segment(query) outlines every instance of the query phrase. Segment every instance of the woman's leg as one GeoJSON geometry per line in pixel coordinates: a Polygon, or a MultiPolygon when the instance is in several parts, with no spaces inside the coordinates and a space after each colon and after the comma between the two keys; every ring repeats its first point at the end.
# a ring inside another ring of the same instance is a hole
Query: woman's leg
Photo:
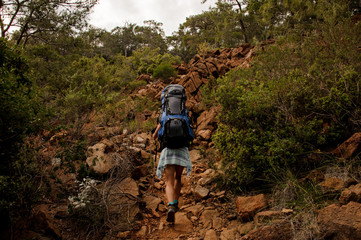
{"type": "Polygon", "coordinates": [[[165,169],[166,183],[166,194],[168,202],[169,205],[168,206],[168,210],[166,220],[167,222],[174,223],[175,219],[175,213],[176,211],[175,206],[173,206],[173,201],[174,203],[175,197],[175,191],[174,186],[175,182],[176,166],[174,165],[167,165],[165,169]],[[169,204],[170,203],[172,203],[172,204],[169,204]]]}
{"type": "Polygon", "coordinates": [[[182,186],[181,180],[182,174],[184,168],[185,167],[176,165],[175,168],[175,175],[174,188],[175,192],[174,195],[174,200],[179,200],[181,188],[182,186]]]}
{"type": "Polygon", "coordinates": [[[175,199],[175,181],[176,169],[176,165],[167,165],[165,169],[166,185],[166,189],[165,189],[168,202],[169,203],[173,202],[175,199]]]}

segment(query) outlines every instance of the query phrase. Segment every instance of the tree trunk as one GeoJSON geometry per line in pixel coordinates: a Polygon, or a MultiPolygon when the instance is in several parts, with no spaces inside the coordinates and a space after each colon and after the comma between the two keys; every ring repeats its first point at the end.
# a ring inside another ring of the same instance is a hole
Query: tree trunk
{"type": "Polygon", "coordinates": [[[243,38],[245,39],[243,39],[245,43],[248,43],[248,38],[246,33],[246,29],[244,23],[242,19],[242,8],[240,2],[237,0],[235,0],[239,8],[240,14],[239,20],[241,29],[243,33],[243,38]]]}

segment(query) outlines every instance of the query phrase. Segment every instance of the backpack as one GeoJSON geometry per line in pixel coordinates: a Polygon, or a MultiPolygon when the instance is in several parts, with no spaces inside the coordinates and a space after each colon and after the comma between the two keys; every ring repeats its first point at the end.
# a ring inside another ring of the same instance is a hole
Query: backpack
{"type": "Polygon", "coordinates": [[[162,149],[166,147],[172,149],[184,147],[188,147],[193,139],[194,135],[188,117],[188,112],[185,106],[186,99],[187,99],[185,91],[183,86],[176,84],[172,84],[165,87],[161,94],[161,100],[162,106],[161,110],[160,121],[161,127],[158,133],[158,136],[160,140],[162,149]]]}

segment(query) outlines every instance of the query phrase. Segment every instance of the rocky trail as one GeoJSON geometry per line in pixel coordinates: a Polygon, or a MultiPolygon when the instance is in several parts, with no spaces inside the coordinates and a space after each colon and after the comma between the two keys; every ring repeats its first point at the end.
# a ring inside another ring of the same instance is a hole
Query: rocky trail
{"type": "MultiPolygon", "coordinates": [[[[176,213],[176,219],[175,224],[169,224],[165,221],[167,208],[166,205],[164,176],[160,180],[153,174],[147,177],[151,183],[148,189],[144,191],[140,190],[145,202],[145,210],[144,219],[138,223],[139,230],[135,232],[126,231],[118,234],[118,237],[142,239],[237,239],[253,228],[253,222],[242,224],[237,219],[238,214],[236,205],[232,198],[227,197],[226,191],[219,190],[212,181],[216,175],[215,170],[208,167],[208,163],[202,158],[197,149],[190,150],[191,159],[193,167],[192,172],[189,177],[184,173],[182,177],[183,184],[180,201],[180,211],[176,213]]],[[[247,210],[253,211],[251,208],[247,210]]]]}
{"type": "MultiPolygon", "coordinates": [[[[233,49],[226,49],[208,52],[202,55],[196,55],[189,63],[177,66],[178,77],[169,82],[183,85],[187,93],[187,107],[193,122],[196,138],[190,152],[193,167],[190,176],[182,175],[183,184],[180,201],[180,211],[176,213],[174,226],[166,223],[166,213],[165,182],[164,177],[158,179],[155,174],[157,164],[154,160],[156,144],[151,137],[151,133],[139,131],[131,132],[118,126],[98,126],[91,122],[84,129],[87,145],[87,162],[74,161],[76,170],[85,164],[99,178],[78,181],[75,173],[68,172],[61,167],[62,161],[55,154],[60,141],[72,137],[68,131],[62,131],[55,134],[45,133],[36,140],[40,142],[44,159],[49,159],[49,164],[44,168],[51,176],[49,182],[51,189],[49,198],[33,208],[30,219],[26,223],[19,221],[17,230],[25,229],[20,236],[13,233],[13,239],[102,239],[106,240],[121,239],[166,239],[223,240],[234,239],[251,240],[312,239],[299,235],[295,239],[295,232],[300,232],[295,210],[282,208],[275,205],[271,195],[257,193],[241,196],[235,196],[219,187],[216,180],[220,172],[220,162],[211,138],[217,127],[217,106],[206,107],[201,102],[201,87],[212,79],[216,79],[236,67],[249,67],[252,58],[257,50],[273,42],[269,42],[256,48],[246,44],[233,49]],[[58,198],[61,194],[71,196],[58,198]]],[[[332,236],[327,239],[361,239],[361,185],[351,179],[338,175],[315,171],[303,180],[318,183],[326,193],[338,191],[340,196],[337,202],[320,210],[317,219],[310,220],[310,224],[318,223],[317,232],[322,236],[332,236]]],[[[137,97],[159,100],[160,92],[167,84],[160,81],[153,81],[149,75],[143,75],[138,78],[147,81],[147,86],[141,88],[129,97],[129,101],[137,97]]],[[[334,151],[335,155],[343,159],[347,159],[361,152],[361,134],[356,134],[334,151]]],[[[157,118],[158,111],[146,111],[131,116],[140,122],[157,118]]]]}

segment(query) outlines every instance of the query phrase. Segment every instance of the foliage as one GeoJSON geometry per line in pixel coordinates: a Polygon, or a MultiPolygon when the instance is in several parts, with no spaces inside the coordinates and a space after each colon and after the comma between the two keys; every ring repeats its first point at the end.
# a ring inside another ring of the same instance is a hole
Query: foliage
{"type": "MultiPolygon", "coordinates": [[[[24,212],[29,211],[32,203],[37,200],[39,196],[38,179],[41,176],[39,168],[36,162],[36,151],[24,143],[26,135],[32,133],[40,125],[36,116],[41,109],[35,96],[36,92],[33,89],[31,80],[27,77],[28,69],[27,62],[20,51],[13,47],[4,39],[0,39],[0,103],[0,134],[0,153],[1,157],[0,168],[0,212],[2,220],[7,221],[10,209],[23,209],[24,212]]],[[[1,227],[7,227],[5,224],[1,227]]]]}
{"type": "Polygon", "coordinates": [[[169,63],[161,63],[154,69],[153,73],[153,77],[155,78],[168,79],[171,77],[175,77],[177,74],[175,68],[169,63]]]}
{"type": "Polygon", "coordinates": [[[172,56],[170,53],[161,54],[160,49],[152,49],[148,47],[144,47],[144,48],[138,50],[133,53],[133,56],[129,57],[129,60],[134,68],[137,74],[153,74],[155,69],[156,68],[160,66],[158,65],[165,64],[179,64],[180,62],[180,58],[176,56],[172,56]]]}
{"type": "Polygon", "coordinates": [[[358,7],[361,7],[355,0],[327,1],[326,0],[316,1],[309,0],[303,1],[296,0],[290,1],[280,1],[266,0],[264,1],[253,0],[243,1],[246,5],[246,10],[250,16],[254,16],[254,19],[261,28],[263,28],[265,38],[288,34],[290,32],[307,32],[318,28],[319,24],[327,23],[331,25],[339,23],[343,19],[351,16],[352,12],[358,7]]]}
{"type": "Polygon", "coordinates": [[[1,163],[0,172],[1,174],[8,172],[8,165],[19,151],[25,135],[31,131],[37,125],[36,113],[41,110],[39,109],[35,93],[33,90],[31,81],[27,76],[28,66],[21,52],[9,46],[9,45],[4,39],[0,39],[0,74],[1,108],[0,106],[1,121],[0,125],[1,131],[1,145],[0,149],[3,160],[1,163]]]}
{"type": "Polygon", "coordinates": [[[239,23],[238,14],[233,9],[231,4],[218,1],[215,8],[212,8],[208,11],[206,11],[201,14],[188,17],[185,23],[181,24],[178,31],[169,38],[170,45],[173,47],[172,52],[182,57],[182,60],[187,61],[192,58],[197,51],[198,46],[207,43],[212,48],[216,48],[235,47],[242,42],[242,38],[243,34],[241,29],[239,27],[239,23]]]}
{"type": "Polygon", "coordinates": [[[306,162],[309,153],[333,146],[360,129],[360,94],[358,86],[361,77],[360,54],[358,49],[360,28],[346,21],[331,27],[327,24],[307,36],[291,35],[287,38],[280,39],[276,45],[268,47],[265,52],[260,53],[250,69],[232,71],[226,77],[219,79],[219,85],[216,91],[216,96],[222,108],[220,115],[220,123],[218,131],[214,139],[217,147],[223,155],[223,161],[227,175],[225,182],[236,191],[249,184],[254,183],[256,179],[272,179],[276,177],[285,169],[301,173],[308,170],[319,163],[306,162]]]}
{"type": "Polygon", "coordinates": [[[75,173],[76,170],[75,163],[84,161],[86,158],[85,154],[86,152],[86,143],[85,141],[81,139],[72,141],[63,139],[62,138],[59,142],[60,148],[55,157],[61,159],[60,167],[64,168],[66,173],[75,173]]]}
{"type": "Polygon", "coordinates": [[[293,239],[319,239],[320,235],[320,230],[317,221],[317,211],[326,205],[328,201],[331,201],[337,196],[324,194],[321,189],[316,183],[311,181],[307,182],[302,182],[293,174],[289,171],[285,171],[284,173],[275,185],[273,189],[272,198],[274,199],[272,208],[276,210],[287,209],[292,209],[294,212],[294,216],[288,217],[287,221],[291,222],[294,227],[292,229],[293,235],[293,239]]]}
{"type": "Polygon", "coordinates": [[[123,26],[117,27],[109,32],[101,29],[91,28],[87,31],[81,33],[81,37],[87,41],[90,44],[92,49],[94,49],[96,53],[101,55],[106,58],[112,58],[120,54],[126,57],[132,56],[135,51],[146,47],[152,49],[159,49],[161,54],[165,53],[167,49],[164,32],[161,28],[162,24],[149,19],[148,21],[144,21],[144,26],[139,26],[132,23],[127,23],[123,26]]]}
{"type": "Polygon", "coordinates": [[[73,28],[82,29],[85,23],[85,18],[92,8],[97,2],[97,0],[83,0],[79,1],[69,0],[62,1],[56,0],[45,1],[41,0],[23,0],[19,1],[11,0],[5,0],[0,2],[0,6],[4,15],[7,19],[6,23],[3,18],[0,19],[1,33],[1,37],[5,38],[12,28],[19,28],[16,34],[12,34],[16,40],[17,46],[21,43],[25,46],[27,42],[31,39],[38,41],[50,42],[56,38],[58,32],[68,31],[73,28]]]}

